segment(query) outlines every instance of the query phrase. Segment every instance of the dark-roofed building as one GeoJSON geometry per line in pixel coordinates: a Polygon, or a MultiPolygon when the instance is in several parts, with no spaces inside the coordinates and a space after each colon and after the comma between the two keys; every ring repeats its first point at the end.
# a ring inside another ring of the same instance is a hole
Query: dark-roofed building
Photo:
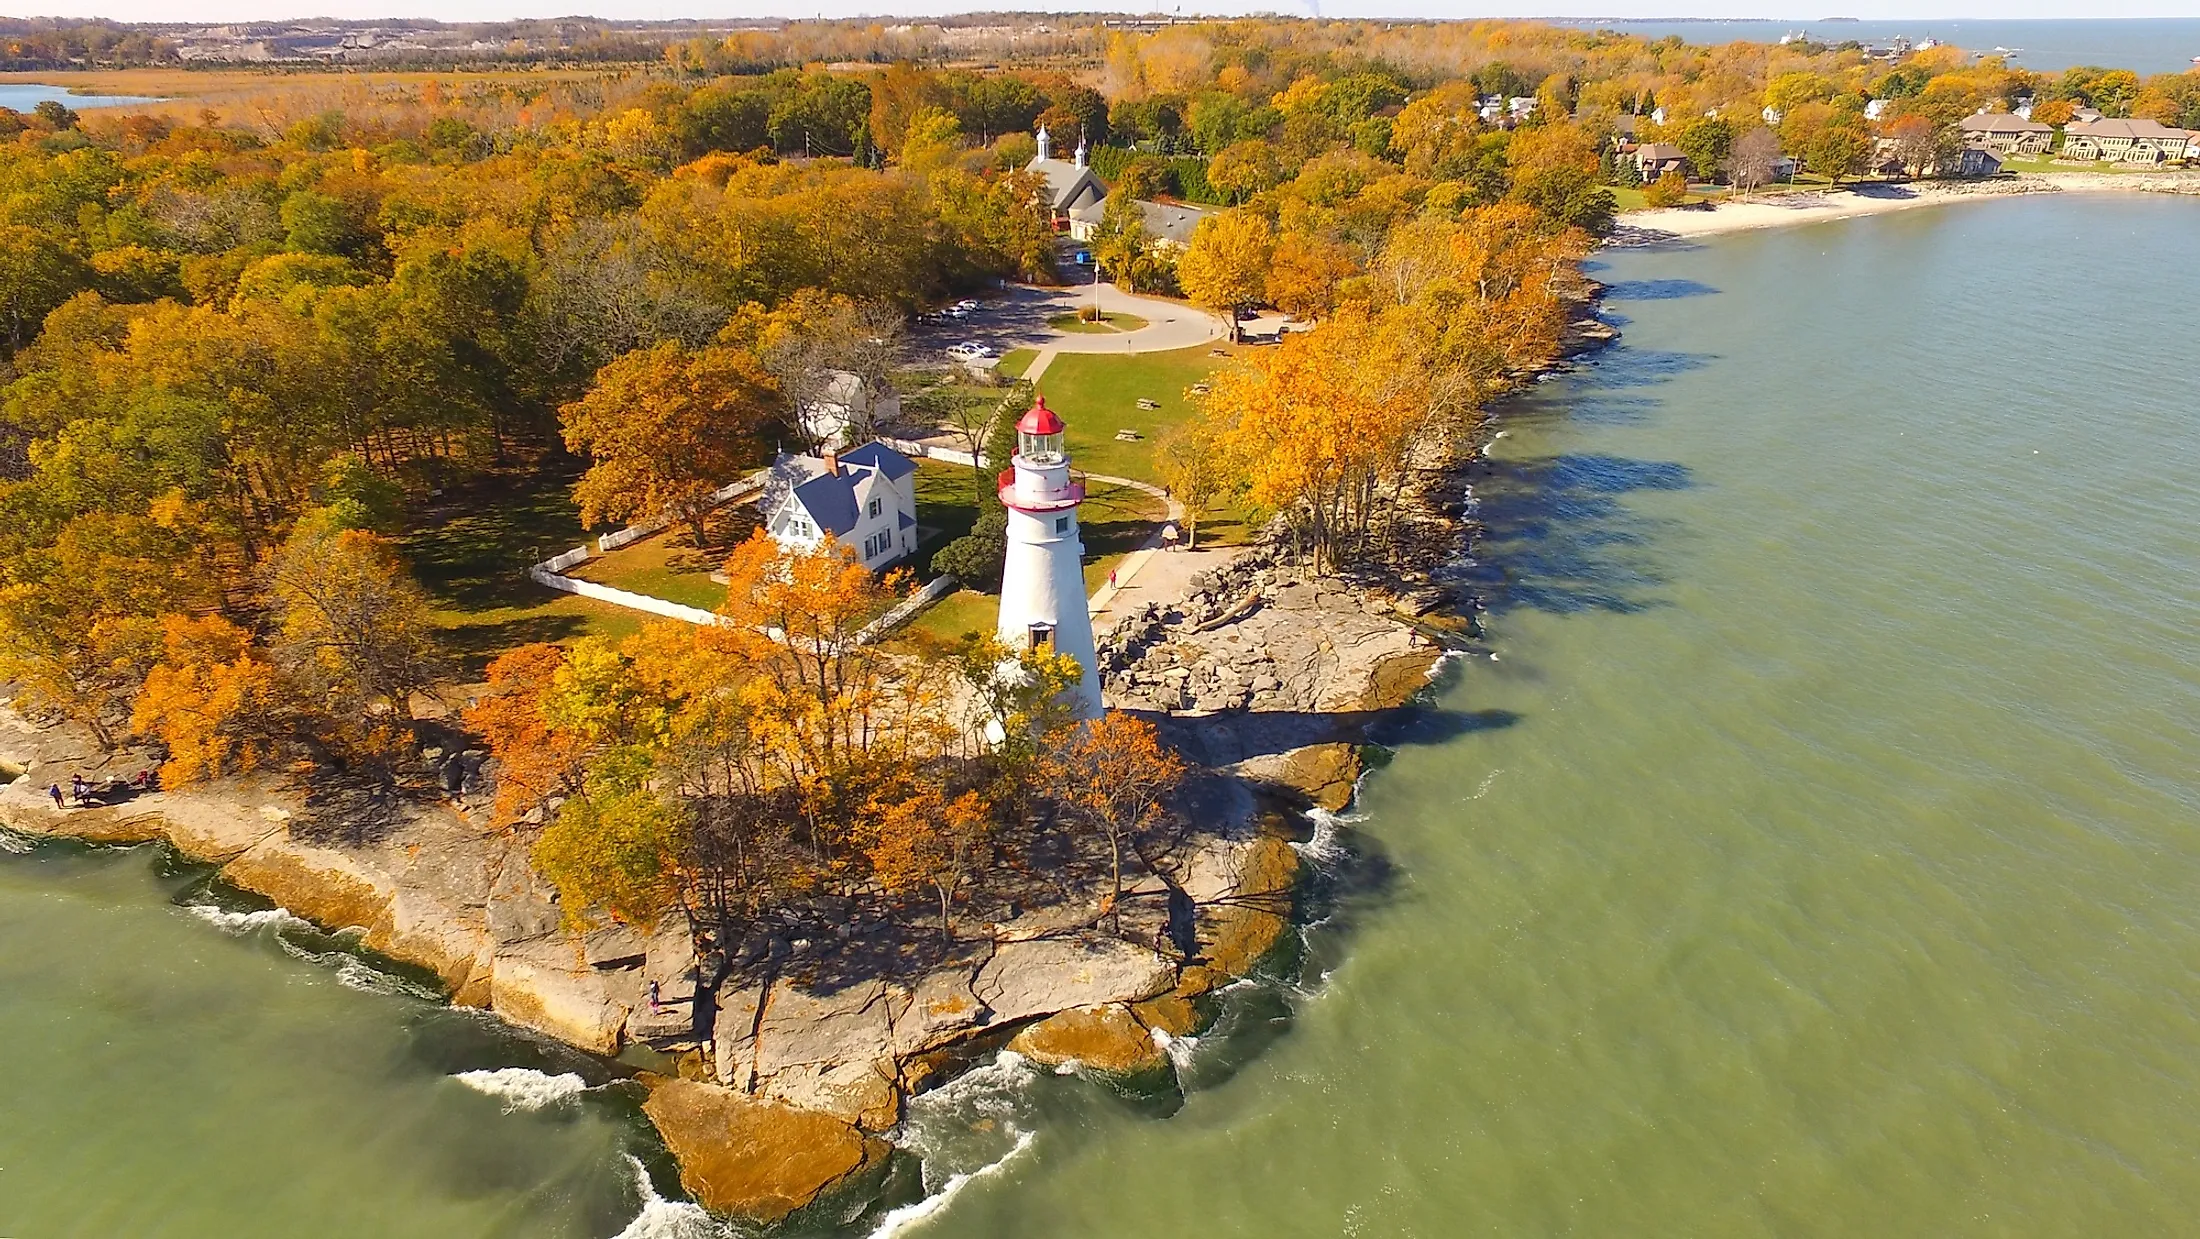
{"type": "Polygon", "coordinates": [[[1137,204],[1141,212],[1147,236],[1165,249],[1179,249],[1188,246],[1199,223],[1214,212],[1188,205],[1139,200],[1137,204]]]}
{"type": "Polygon", "coordinates": [[[1644,183],[1653,182],[1669,171],[1687,173],[1687,161],[1680,149],[1672,144],[1652,142],[1638,147],[1634,154],[1639,176],[1644,183]]]}
{"type": "Polygon", "coordinates": [[[1087,149],[1081,139],[1072,162],[1053,158],[1051,134],[1042,126],[1037,133],[1037,155],[1026,168],[1041,175],[1046,183],[1047,204],[1050,216],[1058,227],[1070,227],[1073,222],[1073,214],[1083,208],[1097,208],[1106,197],[1107,189],[1087,163],[1087,149]]]}
{"type": "Polygon", "coordinates": [[[876,571],[915,551],[917,540],[914,462],[897,450],[875,440],[843,453],[819,457],[782,455],[773,465],[764,498],[767,532],[784,549],[805,553],[817,550],[829,537],[855,550],[865,566],[876,571]]]}
{"type": "Polygon", "coordinates": [[[2063,158],[2152,165],[2184,158],[2193,135],[2190,131],[2164,126],[2153,119],[2101,119],[2088,122],[2074,121],[2065,127],[2063,158]]]}
{"type": "Polygon", "coordinates": [[[1979,113],[1962,119],[1958,125],[1965,143],[1983,147],[2002,154],[2036,155],[2047,152],[2052,141],[2053,131],[2051,126],[2009,113],[1979,113]]]}

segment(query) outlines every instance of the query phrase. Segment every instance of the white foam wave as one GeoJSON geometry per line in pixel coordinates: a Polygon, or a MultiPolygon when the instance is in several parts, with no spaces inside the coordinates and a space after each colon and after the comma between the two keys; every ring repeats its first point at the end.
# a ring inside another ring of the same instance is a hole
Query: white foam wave
{"type": "Polygon", "coordinates": [[[1318,807],[1307,810],[1307,817],[1315,825],[1311,838],[1292,845],[1304,859],[1320,864],[1336,860],[1342,855],[1341,832],[1350,824],[1366,820],[1364,814],[1354,813],[1339,814],[1318,807]]]}
{"type": "Polygon", "coordinates": [[[637,1214],[614,1239],[729,1239],[734,1233],[731,1229],[711,1218],[707,1212],[693,1203],[667,1200],[659,1194],[640,1160],[629,1153],[626,1158],[634,1175],[642,1204],[637,1214]]]}
{"type": "Polygon", "coordinates": [[[443,996],[433,990],[374,967],[358,957],[341,950],[316,951],[295,943],[278,933],[275,940],[285,952],[297,958],[332,970],[339,984],[357,991],[387,996],[400,996],[441,1003],[443,996]]]}
{"type": "Polygon", "coordinates": [[[0,852],[15,854],[26,854],[36,846],[36,840],[4,827],[0,827],[0,852]]]}
{"type": "Polygon", "coordinates": [[[1156,1046],[1163,1051],[1175,1068],[1182,1070],[1190,1066],[1194,1054],[1202,1039],[1197,1036],[1173,1036],[1161,1028],[1154,1028],[1149,1031],[1156,1046]]]}
{"type": "Polygon", "coordinates": [[[228,933],[242,937],[269,925],[279,928],[311,928],[309,923],[281,908],[249,911],[231,911],[209,904],[192,904],[185,907],[187,912],[228,933]]]}
{"type": "Polygon", "coordinates": [[[888,1211],[869,1239],[892,1239],[940,1212],[970,1183],[996,1174],[1030,1147],[1035,1138],[1036,1132],[1021,1131],[1016,1134],[1015,1143],[1001,1158],[974,1171],[951,1175],[937,1191],[916,1202],[888,1211]]]}
{"type": "Polygon", "coordinates": [[[579,1097],[589,1087],[583,1077],[576,1073],[549,1074],[523,1066],[457,1072],[452,1078],[469,1088],[502,1101],[505,1113],[536,1111],[579,1097]]]}
{"type": "Polygon", "coordinates": [[[1502,768],[1493,771],[1482,779],[1474,793],[1468,798],[1472,800],[1479,800],[1489,791],[1495,780],[1503,772],[1502,768]]]}

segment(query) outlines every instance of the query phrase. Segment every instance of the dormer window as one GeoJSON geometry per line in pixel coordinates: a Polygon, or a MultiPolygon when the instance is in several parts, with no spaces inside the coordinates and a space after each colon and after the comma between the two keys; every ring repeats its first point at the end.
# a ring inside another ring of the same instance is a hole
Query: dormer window
{"type": "Polygon", "coordinates": [[[867,511],[869,517],[875,519],[881,515],[883,508],[882,500],[875,497],[869,500],[867,511]]]}

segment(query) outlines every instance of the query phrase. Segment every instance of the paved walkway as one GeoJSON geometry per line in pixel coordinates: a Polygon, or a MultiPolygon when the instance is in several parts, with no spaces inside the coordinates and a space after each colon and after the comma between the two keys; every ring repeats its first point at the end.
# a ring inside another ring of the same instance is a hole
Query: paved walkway
{"type": "MultiPolygon", "coordinates": [[[[1191,348],[1222,338],[1226,334],[1224,325],[1214,316],[1185,303],[1124,293],[1111,284],[1100,284],[1097,299],[1104,313],[1131,313],[1147,320],[1146,327],[1120,334],[1055,332],[1039,349],[1038,354],[1026,368],[1023,378],[1037,382],[1060,353],[1128,355],[1191,348]]],[[[1057,313],[1070,313],[1095,303],[1093,285],[1053,295],[1050,300],[1058,306],[1057,313]]]]}

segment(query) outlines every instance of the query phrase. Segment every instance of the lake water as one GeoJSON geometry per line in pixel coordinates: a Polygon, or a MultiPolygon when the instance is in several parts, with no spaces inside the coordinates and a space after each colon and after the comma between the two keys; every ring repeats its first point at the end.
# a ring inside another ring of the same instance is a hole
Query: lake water
{"type": "MultiPolygon", "coordinates": [[[[1298,982],[1239,987],[1224,1027],[1180,1051],[1191,1094],[1173,1109],[1005,1060],[915,1103],[927,1179],[836,1234],[977,1237],[2068,1235],[2188,1234],[2200,1197],[2200,618],[2200,425],[2181,319],[2200,260],[2200,201],[2060,194],[1972,204],[1604,256],[1623,344],[1513,407],[1480,479],[1492,652],[1455,663],[1321,857],[1331,893],[1298,982]]],[[[0,1234],[595,1236],[692,1231],[694,1216],[644,1199],[628,1156],[653,1152],[623,1084],[514,1113],[459,1073],[517,1066],[530,1096],[573,1063],[416,997],[298,928],[224,926],[177,906],[206,896],[145,852],[0,855],[0,1234]]]]}
{"type": "Polygon", "coordinates": [[[42,101],[55,100],[74,110],[163,102],[157,97],[114,95],[72,95],[66,87],[26,83],[0,82],[0,106],[19,112],[30,112],[42,101]]]}
{"type": "Polygon", "coordinates": [[[1675,36],[1695,45],[1737,41],[1774,42],[1787,33],[1800,32],[1826,44],[1850,41],[1885,44],[1900,36],[1914,41],[1929,37],[1980,54],[1999,48],[2018,49],[2011,63],[2036,71],[2055,72],[2080,64],[2129,69],[2144,74],[2183,72],[2193,67],[2192,58],[2200,55],[2200,18],[2108,20],[1929,20],[1826,22],[1750,20],[1692,21],[1567,21],[1562,24],[1621,30],[1653,39],[1675,36]]]}

